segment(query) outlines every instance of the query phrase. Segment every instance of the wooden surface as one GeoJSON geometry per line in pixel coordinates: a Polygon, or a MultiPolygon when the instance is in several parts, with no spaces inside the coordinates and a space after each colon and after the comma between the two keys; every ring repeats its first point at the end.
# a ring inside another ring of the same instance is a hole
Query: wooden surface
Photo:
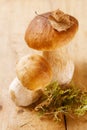
{"type": "MultiPolygon", "coordinates": [[[[17,108],[13,102],[11,100],[9,96],[9,92],[8,91],[9,85],[14,78],[16,74],[15,73],[15,66],[17,61],[23,56],[27,54],[38,53],[37,51],[29,49],[25,43],[24,38],[24,34],[29,22],[35,15],[35,11],[39,12],[37,14],[42,13],[48,11],[59,8],[60,9],[75,16],[79,21],[79,30],[76,36],[70,45],[70,54],[73,59],[74,62],[76,67],[74,77],[75,82],[81,87],[86,89],[87,91],[87,12],[87,0],[82,1],[82,0],[77,1],[75,0],[0,0],[0,130],[53,130],[59,130],[57,129],[65,130],[64,123],[62,123],[60,127],[60,125],[55,123],[51,121],[40,121],[36,115],[31,112],[27,109],[17,108]],[[37,129],[36,128],[37,124],[38,125],[37,129]]],[[[85,119],[81,121],[68,118],[67,119],[67,130],[86,130],[87,128],[87,118],[85,115],[85,119]]]]}

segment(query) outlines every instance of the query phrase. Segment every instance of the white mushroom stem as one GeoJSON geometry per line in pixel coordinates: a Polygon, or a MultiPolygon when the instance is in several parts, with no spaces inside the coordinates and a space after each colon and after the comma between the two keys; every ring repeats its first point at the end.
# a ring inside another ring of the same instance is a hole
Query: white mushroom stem
{"type": "Polygon", "coordinates": [[[27,88],[23,87],[23,86],[20,82],[17,77],[16,77],[11,84],[9,88],[10,95],[12,99],[16,104],[16,105],[21,106],[27,106],[33,103],[37,100],[38,100],[38,99],[41,95],[42,94],[42,90],[38,89],[39,90],[35,90],[31,91],[33,90],[28,90],[27,88]]]}
{"type": "Polygon", "coordinates": [[[67,50],[67,46],[63,46],[65,47],[62,47],[54,51],[45,51],[44,50],[43,55],[47,60],[50,64],[52,68],[53,76],[52,82],[53,81],[59,81],[57,82],[61,85],[62,84],[67,84],[71,81],[74,71],[74,65],[71,59],[70,60],[69,52],[67,50]]]}

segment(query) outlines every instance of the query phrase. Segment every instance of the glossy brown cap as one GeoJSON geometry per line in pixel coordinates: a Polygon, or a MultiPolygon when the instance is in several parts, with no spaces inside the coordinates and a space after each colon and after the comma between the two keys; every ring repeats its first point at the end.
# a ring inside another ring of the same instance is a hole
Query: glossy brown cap
{"type": "Polygon", "coordinates": [[[49,18],[51,14],[51,12],[47,12],[49,13],[42,14],[37,16],[32,20],[27,29],[25,35],[25,40],[27,43],[29,47],[33,48],[33,49],[46,51],[53,50],[57,49],[57,48],[69,43],[71,41],[78,29],[78,21],[72,16],[68,15],[70,19],[73,23],[73,25],[68,28],[68,29],[64,31],[65,30],[61,31],[58,31],[54,29],[49,21],[49,18]]]}
{"type": "Polygon", "coordinates": [[[17,76],[20,81],[24,87],[29,88],[27,89],[34,90],[40,88],[42,88],[49,84],[52,78],[52,73],[51,68],[48,62],[43,57],[38,55],[33,55],[31,56],[27,55],[29,56],[24,56],[18,63],[16,67],[17,76]]]}

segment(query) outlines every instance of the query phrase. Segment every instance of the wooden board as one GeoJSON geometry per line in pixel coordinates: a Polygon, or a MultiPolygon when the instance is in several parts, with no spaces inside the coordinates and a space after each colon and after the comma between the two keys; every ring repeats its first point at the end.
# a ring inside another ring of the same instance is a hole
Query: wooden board
{"type": "MultiPolygon", "coordinates": [[[[83,88],[87,89],[87,55],[87,43],[86,45],[87,39],[87,9],[86,4],[87,6],[87,1],[85,0],[84,1],[80,0],[79,1],[73,0],[22,0],[0,0],[0,130],[55,130],[64,130],[65,128],[63,121],[61,125],[60,125],[51,121],[40,121],[38,117],[27,109],[17,108],[13,102],[11,100],[9,96],[9,92],[8,91],[9,85],[16,75],[15,72],[15,66],[17,61],[23,56],[27,54],[38,53],[37,51],[29,49],[25,43],[24,38],[24,34],[27,27],[30,21],[35,15],[36,10],[38,14],[41,13],[55,9],[59,8],[60,9],[75,16],[79,21],[79,30],[74,40],[71,42],[69,51],[72,58],[75,63],[76,67],[74,77],[75,82],[79,84],[83,88]],[[35,129],[37,125],[38,125],[37,129],[35,129]]],[[[86,115],[84,120],[80,122],[78,120],[74,120],[69,118],[67,118],[67,130],[86,130],[87,128],[87,118],[86,115]]]]}

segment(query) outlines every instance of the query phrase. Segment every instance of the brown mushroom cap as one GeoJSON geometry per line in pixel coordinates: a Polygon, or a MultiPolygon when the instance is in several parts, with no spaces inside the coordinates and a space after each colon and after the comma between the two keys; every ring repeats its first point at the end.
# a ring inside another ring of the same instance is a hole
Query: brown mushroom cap
{"type": "Polygon", "coordinates": [[[44,50],[54,50],[61,46],[62,46],[69,43],[74,36],[75,34],[78,29],[78,21],[72,16],[68,15],[71,22],[72,20],[73,24],[73,25],[69,27],[71,28],[69,28],[64,31],[65,30],[61,31],[58,31],[54,29],[49,21],[49,18],[51,14],[51,12],[47,12],[49,13],[42,14],[35,17],[31,22],[26,31],[25,36],[25,41],[27,42],[28,46],[34,49],[46,51],[44,50]]]}
{"type": "Polygon", "coordinates": [[[49,84],[52,78],[52,73],[51,68],[49,64],[42,56],[37,55],[33,55],[31,56],[26,56],[21,59],[18,63],[16,69],[18,79],[19,79],[23,86],[31,90],[34,90],[38,88],[42,88],[49,84]]]}

